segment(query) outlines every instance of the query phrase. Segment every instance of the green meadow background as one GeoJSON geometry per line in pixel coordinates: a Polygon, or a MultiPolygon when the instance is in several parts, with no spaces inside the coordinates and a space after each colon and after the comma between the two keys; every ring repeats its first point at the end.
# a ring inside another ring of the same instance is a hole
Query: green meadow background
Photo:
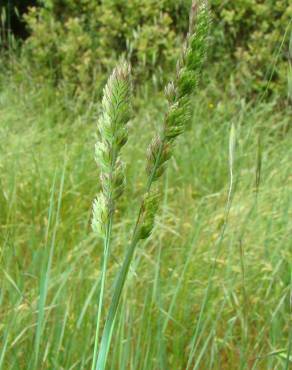
{"type": "MultiPolygon", "coordinates": [[[[152,237],[139,245],[132,264],[117,318],[107,369],[120,370],[290,369],[292,365],[292,232],[291,209],[292,187],[292,4],[284,0],[254,0],[226,1],[210,0],[211,24],[207,59],[199,88],[193,99],[194,112],[191,125],[180,139],[162,182],[163,198],[152,237]]],[[[145,160],[147,147],[153,135],[161,126],[166,108],[163,90],[165,83],[175,76],[175,66],[187,29],[190,0],[133,0],[81,1],[73,0],[13,1],[5,0],[1,2],[0,51],[0,370],[40,369],[57,370],[90,369],[93,352],[103,246],[90,227],[92,201],[99,190],[99,170],[94,160],[94,150],[102,89],[112,69],[122,56],[130,60],[133,68],[134,96],[129,141],[122,152],[126,162],[127,188],[116,212],[103,318],[112,296],[112,284],[124,257],[145,183],[145,160]]]]}

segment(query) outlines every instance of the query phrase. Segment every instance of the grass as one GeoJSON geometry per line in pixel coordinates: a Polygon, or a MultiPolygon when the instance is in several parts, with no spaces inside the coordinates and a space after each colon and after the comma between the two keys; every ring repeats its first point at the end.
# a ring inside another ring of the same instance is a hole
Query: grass
{"type": "MultiPolygon", "coordinates": [[[[260,102],[254,106],[246,104],[242,98],[223,94],[213,81],[194,100],[195,113],[192,125],[185,136],[180,139],[163,183],[164,193],[163,205],[152,236],[137,249],[124,292],[113,338],[109,369],[272,369],[288,369],[291,363],[291,312],[290,301],[292,280],[291,223],[291,156],[292,138],[289,130],[290,108],[279,110],[273,102],[260,102]],[[233,184],[228,215],[226,207],[230,184],[229,147],[234,137],[233,162],[233,184]],[[232,122],[236,136],[230,135],[232,122]]],[[[98,190],[96,183],[96,166],[93,159],[95,110],[90,103],[87,110],[74,111],[74,101],[67,101],[65,107],[49,88],[36,89],[10,83],[3,77],[1,81],[0,102],[0,282],[0,369],[89,369],[92,359],[98,297],[102,241],[95,238],[90,229],[91,203],[98,190]]],[[[144,96],[142,91],[134,103],[137,114],[131,125],[129,143],[123,151],[127,166],[128,185],[114,226],[113,255],[110,261],[105,301],[108,306],[112,293],[110,287],[122,262],[133,218],[144,184],[144,155],[154,129],[163,118],[165,104],[161,94],[144,96]]]]}

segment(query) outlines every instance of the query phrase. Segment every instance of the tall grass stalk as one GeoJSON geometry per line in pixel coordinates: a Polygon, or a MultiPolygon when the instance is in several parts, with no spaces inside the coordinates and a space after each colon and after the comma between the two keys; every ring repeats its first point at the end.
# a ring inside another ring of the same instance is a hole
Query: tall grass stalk
{"type": "Polygon", "coordinates": [[[191,343],[191,349],[186,368],[186,370],[190,369],[194,360],[198,342],[198,338],[202,323],[203,319],[203,315],[206,308],[209,300],[213,282],[213,278],[215,273],[223,239],[224,239],[226,229],[229,215],[232,203],[232,198],[234,187],[234,162],[235,158],[236,136],[236,129],[234,124],[231,124],[230,132],[229,137],[229,172],[230,180],[228,192],[227,197],[227,201],[225,209],[225,219],[218,238],[216,241],[216,248],[214,261],[211,267],[209,275],[208,282],[204,296],[201,306],[198,319],[196,325],[195,331],[191,343]]]}
{"type": "MultiPolygon", "coordinates": [[[[162,175],[167,167],[167,163],[171,156],[176,138],[184,132],[192,117],[191,98],[198,84],[200,74],[206,51],[207,42],[206,40],[209,23],[208,6],[206,1],[202,0],[192,4],[190,15],[189,30],[180,60],[177,65],[176,79],[167,86],[165,91],[168,102],[168,110],[165,117],[162,129],[153,139],[148,150],[146,171],[147,175],[147,181],[142,202],[140,207],[130,243],[122,266],[115,282],[113,297],[110,306],[102,336],[95,369],[100,370],[105,369],[115,323],[116,316],[122,293],[127,277],[130,265],[137,245],[140,240],[148,238],[151,234],[159,204],[160,192],[153,185],[162,175]]],[[[108,257],[108,240],[110,236],[111,224],[111,219],[99,215],[106,214],[106,208],[100,200],[94,206],[93,226],[98,218],[97,226],[100,230],[105,227],[105,256],[108,257]]],[[[102,270],[102,281],[101,294],[104,295],[104,278],[106,271],[105,263],[102,270]]],[[[98,314],[98,327],[101,319],[101,303],[98,314]]],[[[96,353],[96,344],[93,359],[95,363],[96,353]]]]}
{"type": "Polygon", "coordinates": [[[130,73],[130,66],[124,62],[114,70],[104,90],[104,97],[102,103],[102,107],[103,111],[98,124],[98,129],[99,139],[96,144],[95,151],[95,156],[97,164],[101,167],[101,181],[102,189],[95,201],[93,207],[93,214],[92,225],[93,229],[104,241],[103,263],[102,264],[100,288],[95,340],[92,367],[93,370],[96,362],[99,333],[104,296],[106,273],[110,251],[113,217],[115,210],[116,201],[122,194],[125,182],[124,173],[124,167],[119,155],[121,149],[127,140],[127,130],[126,125],[130,117],[130,96],[131,92],[130,73]]]}
{"type": "MultiPolygon", "coordinates": [[[[44,258],[43,262],[42,273],[40,285],[40,293],[38,305],[38,316],[35,336],[34,355],[34,359],[33,368],[38,370],[39,355],[41,342],[41,338],[43,334],[44,330],[45,318],[45,309],[49,287],[50,278],[54,254],[55,249],[55,245],[57,230],[59,223],[60,212],[61,208],[65,177],[66,163],[65,159],[62,173],[58,197],[56,214],[56,218],[53,231],[52,239],[50,244],[50,248],[47,261],[44,258]]],[[[48,236],[50,225],[52,221],[53,206],[55,189],[56,176],[55,176],[53,185],[51,195],[48,218],[48,223],[46,239],[46,243],[48,243],[48,236]]]]}

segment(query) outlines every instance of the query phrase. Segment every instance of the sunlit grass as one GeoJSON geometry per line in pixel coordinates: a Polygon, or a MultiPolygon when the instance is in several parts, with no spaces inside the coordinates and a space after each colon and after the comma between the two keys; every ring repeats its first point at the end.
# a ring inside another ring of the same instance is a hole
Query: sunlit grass
{"type": "MultiPolygon", "coordinates": [[[[291,293],[291,179],[291,155],[292,139],[288,129],[289,112],[280,110],[272,103],[262,103],[254,107],[248,107],[238,98],[231,99],[210,87],[202,91],[195,102],[194,124],[179,142],[164,181],[164,203],[151,238],[136,252],[118,317],[108,369],[185,369],[192,352],[193,356],[189,369],[289,369],[287,360],[290,311],[289,300],[291,293]],[[226,205],[230,182],[228,158],[231,122],[236,124],[236,143],[234,155],[234,185],[226,228],[222,238],[222,228],[226,219],[226,205]],[[201,310],[207,287],[211,282],[205,308],[201,310]],[[257,176],[260,162],[260,181],[257,189],[257,176]],[[199,329],[197,325],[200,311],[201,317],[199,329]],[[213,273],[214,260],[218,253],[213,273]]],[[[92,234],[90,227],[91,202],[96,192],[96,167],[92,155],[95,138],[92,133],[95,113],[90,109],[74,115],[65,111],[49,92],[31,90],[22,95],[21,86],[5,86],[0,94],[0,259],[1,263],[0,318],[0,369],[32,369],[38,349],[39,369],[89,369],[92,359],[99,286],[98,282],[102,245],[92,234]]],[[[109,288],[119,267],[126,248],[134,210],[144,183],[144,154],[156,122],[163,118],[163,99],[157,94],[144,105],[137,97],[135,104],[139,111],[131,126],[130,140],[125,151],[129,186],[118,213],[113,253],[109,269],[109,288]]],[[[105,299],[108,303],[112,294],[108,288],[105,299]]]]}

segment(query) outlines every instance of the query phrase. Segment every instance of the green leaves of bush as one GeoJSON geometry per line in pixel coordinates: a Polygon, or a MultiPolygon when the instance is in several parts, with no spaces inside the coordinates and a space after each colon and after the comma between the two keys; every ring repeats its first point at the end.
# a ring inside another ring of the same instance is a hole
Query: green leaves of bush
{"type": "MultiPolygon", "coordinates": [[[[136,75],[147,78],[158,71],[158,66],[167,70],[177,61],[182,34],[177,30],[177,25],[172,17],[180,6],[169,0],[160,1],[148,0],[123,0],[99,2],[92,0],[81,2],[77,0],[53,1],[46,0],[42,8],[32,8],[25,18],[32,35],[27,39],[24,48],[24,52],[28,60],[32,62],[34,74],[39,77],[51,75],[56,83],[65,83],[81,89],[86,88],[92,81],[92,75],[102,75],[112,69],[121,55],[127,53],[136,69],[136,75]]],[[[187,11],[186,13],[182,24],[187,24],[187,11]]]]}
{"type": "MultiPolygon", "coordinates": [[[[32,8],[25,18],[31,33],[24,46],[23,50],[27,60],[32,66],[31,70],[33,75],[42,81],[50,77],[56,84],[64,86],[73,92],[85,91],[114,67],[121,54],[126,54],[133,66],[136,78],[145,79],[153,78],[162,82],[167,78],[168,71],[172,71],[179,54],[179,49],[187,31],[187,22],[190,0],[130,0],[113,0],[98,2],[94,0],[83,1],[75,0],[45,0],[42,7],[32,8]]],[[[220,79],[230,78],[231,73],[235,78],[235,84],[251,95],[263,91],[276,93],[282,96],[287,96],[287,79],[289,34],[291,29],[292,6],[290,0],[245,0],[231,1],[211,0],[213,22],[212,41],[209,53],[210,69],[214,68],[220,79]]],[[[192,53],[192,60],[186,55],[187,65],[195,67],[200,58],[201,50],[196,46],[197,55],[192,53]]],[[[181,89],[190,89],[184,83],[182,78],[181,89]]]]}
{"type": "Polygon", "coordinates": [[[213,19],[216,24],[213,28],[213,45],[211,58],[221,65],[221,70],[224,62],[226,73],[229,74],[233,70],[236,80],[236,84],[244,87],[244,91],[251,93],[261,93],[265,90],[268,94],[273,92],[283,97],[287,96],[287,68],[288,62],[287,58],[289,38],[292,29],[291,25],[292,13],[292,3],[288,0],[269,0],[265,1],[257,0],[247,0],[225,1],[223,5],[221,0],[212,0],[213,19]]]}

